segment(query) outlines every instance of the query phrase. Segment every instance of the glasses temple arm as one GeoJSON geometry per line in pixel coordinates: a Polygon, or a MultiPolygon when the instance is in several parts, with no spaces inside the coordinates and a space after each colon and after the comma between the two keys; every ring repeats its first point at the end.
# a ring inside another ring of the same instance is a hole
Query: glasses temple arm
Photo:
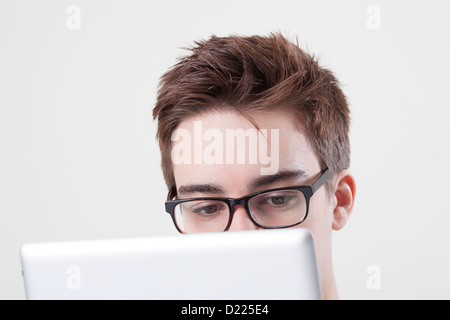
{"type": "Polygon", "coordinates": [[[330,169],[328,167],[321,175],[311,186],[313,194],[323,185],[330,179],[333,175],[330,169]]]}

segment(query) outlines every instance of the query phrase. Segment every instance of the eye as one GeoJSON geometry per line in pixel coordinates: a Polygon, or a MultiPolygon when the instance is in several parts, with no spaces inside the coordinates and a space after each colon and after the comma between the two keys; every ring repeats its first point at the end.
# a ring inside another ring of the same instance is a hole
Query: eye
{"type": "Polygon", "coordinates": [[[288,199],[287,198],[289,197],[285,196],[272,196],[274,197],[270,197],[270,199],[269,199],[272,204],[276,205],[280,205],[285,203],[288,199]]]}
{"type": "Polygon", "coordinates": [[[255,199],[252,204],[256,208],[267,210],[270,208],[275,209],[282,209],[297,205],[299,200],[299,195],[298,191],[284,191],[280,192],[269,193],[255,199]]]}
{"type": "Polygon", "coordinates": [[[209,206],[204,206],[197,208],[193,208],[192,212],[197,213],[212,214],[218,211],[218,206],[216,205],[207,205],[209,206]]]}
{"type": "Polygon", "coordinates": [[[215,201],[209,201],[207,202],[196,202],[191,205],[189,210],[192,214],[199,215],[207,216],[218,215],[228,211],[228,210],[227,206],[223,203],[215,201]]]}

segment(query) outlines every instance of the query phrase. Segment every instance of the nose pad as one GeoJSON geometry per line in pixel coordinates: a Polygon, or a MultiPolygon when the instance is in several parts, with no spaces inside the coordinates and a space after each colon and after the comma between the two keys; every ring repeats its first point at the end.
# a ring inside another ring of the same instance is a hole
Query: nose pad
{"type": "Polygon", "coordinates": [[[235,231],[254,230],[258,229],[258,228],[251,219],[242,205],[239,205],[234,207],[234,213],[232,221],[230,227],[227,231],[235,231]]]}

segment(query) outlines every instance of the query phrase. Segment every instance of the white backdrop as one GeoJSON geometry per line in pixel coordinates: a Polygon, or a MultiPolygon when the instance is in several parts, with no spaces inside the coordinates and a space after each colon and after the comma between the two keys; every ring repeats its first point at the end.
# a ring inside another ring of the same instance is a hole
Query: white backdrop
{"type": "Polygon", "coordinates": [[[293,38],[298,35],[301,46],[316,55],[323,64],[333,70],[342,83],[353,113],[351,137],[352,147],[352,170],[358,182],[356,206],[348,225],[334,235],[334,261],[340,297],[344,299],[448,299],[450,282],[449,231],[450,209],[447,165],[450,161],[449,89],[450,55],[448,14],[450,7],[448,1],[383,1],[379,0],[311,1],[139,1],[135,0],[109,1],[70,0],[18,1],[9,0],[0,2],[0,299],[24,299],[19,256],[20,246],[25,242],[144,236],[176,233],[168,215],[164,213],[165,187],[160,169],[160,156],[155,137],[156,124],[151,117],[159,77],[186,52],[180,48],[213,34],[224,36],[231,34],[250,35],[281,31],[293,38]]]}

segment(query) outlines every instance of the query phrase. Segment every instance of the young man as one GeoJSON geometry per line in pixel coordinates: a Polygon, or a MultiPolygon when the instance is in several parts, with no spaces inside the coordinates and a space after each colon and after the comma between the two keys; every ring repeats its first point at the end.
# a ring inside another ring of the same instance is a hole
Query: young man
{"type": "Polygon", "coordinates": [[[316,60],[280,34],[271,34],[267,36],[250,36],[212,37],[206,41],[196,42],[190,55],[183,58],[162,76],[153,117],[158,120],[158,137],[162,155],[162,169],[169,191],[167,207],[173,217],[175,225],[180,232],[201,232],[251,230],[265,228],[305,227],[314,234],[324,299],[337,299],[338,295],[333,273],[331,230],[339,230],[345,225],[352,211],[355,193],[355,180],[348,170],[350,161],[349,128],[350,119],[347,101],[336,79],[330,71],[320,67],[316,60]]]}

